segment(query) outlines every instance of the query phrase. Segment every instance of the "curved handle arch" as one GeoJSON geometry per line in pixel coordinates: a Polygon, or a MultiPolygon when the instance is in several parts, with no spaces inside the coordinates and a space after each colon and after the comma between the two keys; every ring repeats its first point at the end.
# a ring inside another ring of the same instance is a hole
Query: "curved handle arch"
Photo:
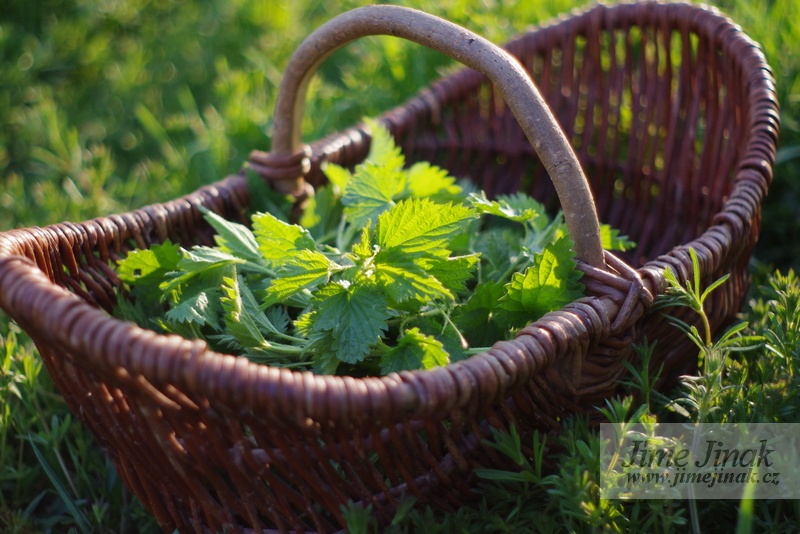
{"type": "MultiPolygon", "coordinates": [[[[517,59],[487,40],[459,26],[424,12],[399,6],[375,5],[353,9],[335,17],[310,34],[299,46],[289,60],[277,94],[271,155],[278,158],[295,158],[305,149],[301,139],[301,128],[308,85],[321,63],[335,51],[358,38],[373,35],[387,35],[400,37],[431,48],[487,76],[503,97],[551,177],[563,209],[569,234],[574,242],[577,259],[605,270],[604,254],[601,243],[599,222],[590,187],[575,153],[538,90],[517,59]]],[[[299,192],[305,187],[304,177],[286,177],[276,184],[284,192],[299,192]]]]}

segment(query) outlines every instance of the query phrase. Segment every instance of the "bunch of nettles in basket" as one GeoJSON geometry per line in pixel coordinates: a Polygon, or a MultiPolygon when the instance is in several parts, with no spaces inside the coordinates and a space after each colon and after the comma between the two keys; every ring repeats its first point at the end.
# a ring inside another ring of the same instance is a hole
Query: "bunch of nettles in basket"
{"type": "MultiPolygon", "coordinates": [[[[583,288],[561,214],[550,220],[541,204],[521,193],[491,199],[458,183],[443,170],[424,162],[408,166],[387,130],[370,120],[373,137],[369,157],[352,171],[329,163],[325,170],[330,184],[318,189],[297,225],[285,222],[286,216],[260,212],[252,216],[252,228],[228,221],[208,210],[203,215],[216,231],[216,247],[196,246],[187,250],[169,242],[133,252],[119,262],[118,271],[129,298],[120,298],[117,315],[151,329],[205,340],[214,349],[277,366],[309,368],[319,373],[365,375],[441,366],[481,351],[539,317],[582,296],[583,288]]],[[[603,238],[605,248],[623,249],[631,244],[604,225],[603,238]]]]}

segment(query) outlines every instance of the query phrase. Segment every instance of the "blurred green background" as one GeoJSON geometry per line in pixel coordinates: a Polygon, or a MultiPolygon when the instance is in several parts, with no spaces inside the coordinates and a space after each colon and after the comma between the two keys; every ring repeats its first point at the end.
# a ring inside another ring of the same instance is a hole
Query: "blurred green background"
{"type": "MultiPolygon", "coordinates": [[[[0,230],[91,218],[173,198],[238,170],[252,148],[269,149],[271,116],[280,75],[290,53],[312,29],[341,11],[369,3],[364,1],[270,0],[159,1],[139,0],[4,0],[0,20],[0,230]]],[[[74,422],[49,381],[29,341],[5,319],[0,319],[1,351],[0,410],[0,530],[34,532],[82,527],[83,520],[96,531],[140,531],[154,528],[85,432],[74,422]]],[[[714,3],[762,45],[777,80],[782,122],[781,139],[773,187],[765,206],[762,236],[752,264],[754,274],[797,266],[800,251],[800,3],[795,0],[721,0],[714,3]]],[[[397,39],[370,38],[345,47],[324,64],[313,83],[304,123],[304,137],[312,140],[400,104],[453,65],[445,57],[397,39]]],[[[500,44],[531,26],[589,4],[572,0],[542,2],[502,0],[406,0],[400,4],[425,10],[463,25],[500,44]]]]}

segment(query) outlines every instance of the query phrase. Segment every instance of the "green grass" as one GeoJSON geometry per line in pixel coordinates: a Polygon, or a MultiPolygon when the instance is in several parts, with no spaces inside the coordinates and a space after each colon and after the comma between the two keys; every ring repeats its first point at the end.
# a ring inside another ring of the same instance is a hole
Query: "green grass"
{"type": "MultiPolygon", "coordinates": [[[[337,13],[368,2],[345,0],[337,2],[254,0],[198,2],[127,0],[6,0],[0,14],[0,229],[82,220],[172,198],[237,170],[252,148],[270,149],[269,130],[276,88],[288,55],[312,29],[337,13]]],[[[800,421],[797,377],[800,358],[800,282],[788,270],[800,265],[800,52],[800,5],[793,0],[722,0],[716,3],[762,45],[775,72],[782,109],[781,141],[773,188],[765,205],[762,237],[752,264],[757,287],[744,318],[766,341],[762,348],[744,353],[721,352],[720,378],[736,387],[714,392],[708,399],[728,420],[800,421]]],[[[0,328],[0,532],[61,532],[70,528],[100,532],[148,532],[157,527],[128,491],[87,431],[70,414],[27,337],[4,318],[0,328]]],[[[636,502],[626,505],[597,499],[593,436],[576,420],[560,439],[568,449],[554,474],[544,474],[535,462],[520,458],[521,474],[485,473],[480,504],[449,515],[404,511],[393,528],[398,531],[525,530],[534,524],[545,530],[641,529],[664,532],[691,526],[790,531],[800,516],[797,502],[702,503],[693,510],[683,502],[636,502]]],[[[325,62],[313,84],[303,129],[306,139],[315,139],[402,102],[451,65],[439,55],[393,39],[375,38],[352,44],[325,62]]],[[[534,24],[585,4],[569,0],[529,2],[446,0],[412,0],[402,2],[460,23],[498,43],[534,24]]],[[[646,402],[638,406],[631,397],[613,400],[606,408],[609,418],[667,417],[676,415],[674,399],[698,399],[689,385],[668,395],[650,389],[651,378],[634,369],[631,391],[646,402]]],[[[364,511],[350,510],[351,526],[368,528],[372,519],[364,511]]],[[[497,445],[513,455],[519,446],[512,435],[497,437],[497,445]]]]}

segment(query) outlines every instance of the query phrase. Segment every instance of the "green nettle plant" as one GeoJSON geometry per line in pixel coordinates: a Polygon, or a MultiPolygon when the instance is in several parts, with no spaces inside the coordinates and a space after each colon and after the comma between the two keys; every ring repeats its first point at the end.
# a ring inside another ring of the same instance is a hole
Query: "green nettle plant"
{"type": "MultiPolygon", "coordinates": [[[[489,200],[484,193],[459,184],[443,170],[424,162],[409,166],[387,130],[375,121],[367,121],[374,134],[369,157],[352,171],[330,164],[325,171],[331,183],[319,189],[297,225],[285,222],[285,214],[257,213],[252,216],[252,229],[205,210],[205,218],[216,231],[216,247],[196,246],[187,250],[169,242],[131,253],[117,265],[120,279],[128,285],[131,299],[121,299],[117,315],[149,328],[207,340],[212,348],[274,365],[313,370],[321,373],[378,374],[439,366],[476,354],[530,322],[582,296],[583,287],[562,215],[550,219],[541,204],[521,192],[489,200]]],[[[624,249],[632,244],[605,226],[602,240],[607,248],[624,249]]]]}

